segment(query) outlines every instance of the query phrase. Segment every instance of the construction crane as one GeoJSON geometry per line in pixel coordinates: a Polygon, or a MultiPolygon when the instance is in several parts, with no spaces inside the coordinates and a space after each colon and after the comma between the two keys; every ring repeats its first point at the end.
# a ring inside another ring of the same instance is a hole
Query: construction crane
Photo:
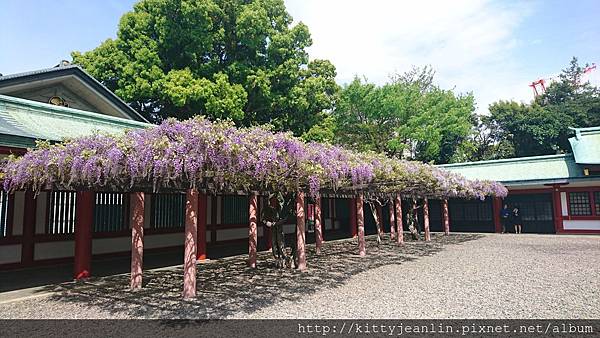
{"type": "MultiPolygon", "coordinates": [[[[547,85],[557,80],[557,76],[553,76],[545,78],[541,78],[537,80],[528,85],[533,88],[534,98],[545,93],[547,85]]],[[[596,70],[597,67],[595,63],[593,63],[589,66],[587,66],[583,69],[583,73],[580,82],[584,77],[588,77],[592,72],[596,70]]]]}

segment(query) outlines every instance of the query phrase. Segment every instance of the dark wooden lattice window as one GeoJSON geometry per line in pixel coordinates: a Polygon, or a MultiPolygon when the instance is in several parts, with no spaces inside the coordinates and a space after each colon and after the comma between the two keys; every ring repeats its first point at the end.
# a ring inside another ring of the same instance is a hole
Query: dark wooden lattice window
{"type": "Polygon", "coordinates": [[[8,194],[4,191],[0,190],[0,237],[4,237],[8,236],[8,194]]]}
{"type": "Polygon", "coordinates": [[[596,216],[600,216],[600,191],[596,191],[597,192],[594,192],[595,210],[595,212],[596,216]]]}
{"type": "Polygon", "coordinates": [[[464,219],[467,221],[477,221],[478,219],[478,205],[474,203],[470,203],[468,202],[464,204],[464,219]]]}
{"type": "Polygon", "coordinates": [[[186,195],[177,193],[161,193],[157,194],[152,194],[151,203],[151,210],[150,227],[155,229],[174,228],[183,228],[185,224],[184,220],[185,218],[185,201],[186,195]]]}
{"type": "Polygon", "coordinates": [[[249,222],[249,200],[247,196],[227,195],[223,197],[223,224],[229,225],[236,224],[244,224],[249,222]]]}
{"type": "Polygon", "coordinates": [[[481,202],[478,205],[479,216],[479,220],[482,221],[487,221],[492,220],[492,211],[489,203],[481,202]]]}
{"type": "Polygon", "coordinates": [[[535,212],[537,220],[542,221],[552,221],[553,219],[552,205],[548,202],[541,202],[537,201],[539,202],[535,202],[535,212]]]}
{"type": "Polygon", "coordinates": [[[570,192],[569,195],[570,214],[574,216],[588,216],[592,215],[590,200],[590,196],[588,192],[570,192]]]}
{"type": "Polygon", "coordinates": [[[49,195],[49,201],[48,205],[49,207],[47,228],[46,231],[47,234],[69,234],[74,233],[75,225],[75,219],[76,215],[75,211],[76,199],[76,193],[72,191],[52,191],[49,195]]]}
{"type": "Polygon", "coordinates": [[[450,218],[457,221],[462,221],[465,219],[464,216],[464,212],[462,203],[454,201],[450,202],[449,209],[450,214],[450,218]]]}
{"type": "Polygon", "coordinates": [[[94,218],[94,232],[116,232],[128,229],[128,223],[126,220],[128,203],[127,203],[124,193],[97,192],[95,197],[94,218]]]}

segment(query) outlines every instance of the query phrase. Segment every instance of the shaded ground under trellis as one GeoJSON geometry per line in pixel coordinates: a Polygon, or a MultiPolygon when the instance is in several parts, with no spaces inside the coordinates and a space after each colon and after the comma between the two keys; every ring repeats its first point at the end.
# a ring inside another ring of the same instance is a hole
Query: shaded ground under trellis
{"type": "MultiPolygon", "coordinates": [[[[183,274],[182,266],[149,271],[144,271],[143,289],[135,292],[128,291],[129,275],[121,275],[99,278],[91,278],[86,281],[61,285],[62,290],[50,296],[52,300],[62,302],[71,302],[93,306],[112,314],[135,318],[192,318],[196,319],[215,318],[224,318],[240,312],[251,313],[281,300],[298,300],[321,289],[332,288],[344,283],[351,277],[361,272],[387,265],[416,260],[420,257],[432,255],[442,251],[445,245],[459,244],[484,237],[476,234],[454,234],[447,236],[432,234],[432,242],[412,241],[405,235],[406,243],[400,246],[389,241],[389,235],[384,236],[384,241],[378,245],[375,236],[367,236],[367,257],[357,256],[357,239],[326,242],[320,255],[316,255],[314,244],[307,248],[308,272],[303,272],[287,269],[281,270],[276,268],[270,252],[260,252],[258,256],[258,266],[255,270],[246,266],[247,255],[243,255],[219,259],[198,265],[198,297],[185,301],[181,298],[183,274]]],[[[49,286],[47,290],[55,290],[54,286],[49,286]]]]}

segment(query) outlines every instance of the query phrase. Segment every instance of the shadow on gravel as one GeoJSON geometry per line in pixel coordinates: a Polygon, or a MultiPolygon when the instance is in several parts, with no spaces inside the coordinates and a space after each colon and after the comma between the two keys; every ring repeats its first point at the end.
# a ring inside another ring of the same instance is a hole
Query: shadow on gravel
{"type": "Polygon", "coordinates": [[[258,266],[255,270],[246,267],[246,255],[223,258],[198,265],[197,283],[198,287],[198,297],[184,302],[181,297],[183,274],[181,266],[156,271],[144,271],[144,284],[142,290],[132,292],[128,290],[129,275],[121,275],[98,278],[91,278],[86,281],[62,285],[63,291],[54,294],[51,298],[56,301],[81,303],[87,306],[96,306],[108,312],[121,316],[142,318],[192,318],[196,319],[223,318],[242,312],[250,313],[281,300],[298,300],[321,289],[334,288],[344,283],[352,276],[364,271],[387,265],[416,260],[420,257],[432,255],[442,250],[445,245],[461,243],[485,237],[477,234],[454,234],[447,236],[432,233],[432,241],[428,242],[407,240],[406,244],[399,246],[391,242],[387,234],[381,244],[377,244],[375,236],[367,236],[367,257],[358,257],[357,239],[326,242],[320,255],[316,255],[314,244],[307,248],[308,272],[300,272],[288,269],[282,270],[276,268],[270,252],[260,252],[258,256],[258,266]]]}

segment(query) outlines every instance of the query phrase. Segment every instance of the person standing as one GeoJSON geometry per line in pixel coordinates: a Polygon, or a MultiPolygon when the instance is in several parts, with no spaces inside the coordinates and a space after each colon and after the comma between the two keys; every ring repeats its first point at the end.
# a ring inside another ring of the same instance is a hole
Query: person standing
{"type": "Polygon", "coordinates": [[[511,212],[509,209],[507,204],[505,204],[504,203],[503,208],[500,212],[500,216],[502,228],[502,234],[506,233],[506,229],[508,225],[509,220],[511,213],[511,212]]]}
{"type": "Polygon", "coordinates": [[[515,233],[520,234],[522,230],[522,219],[521,215],[520,210],[517,206],[515,206],[512,212],[512,220],[514,225],[515,233]]]}

